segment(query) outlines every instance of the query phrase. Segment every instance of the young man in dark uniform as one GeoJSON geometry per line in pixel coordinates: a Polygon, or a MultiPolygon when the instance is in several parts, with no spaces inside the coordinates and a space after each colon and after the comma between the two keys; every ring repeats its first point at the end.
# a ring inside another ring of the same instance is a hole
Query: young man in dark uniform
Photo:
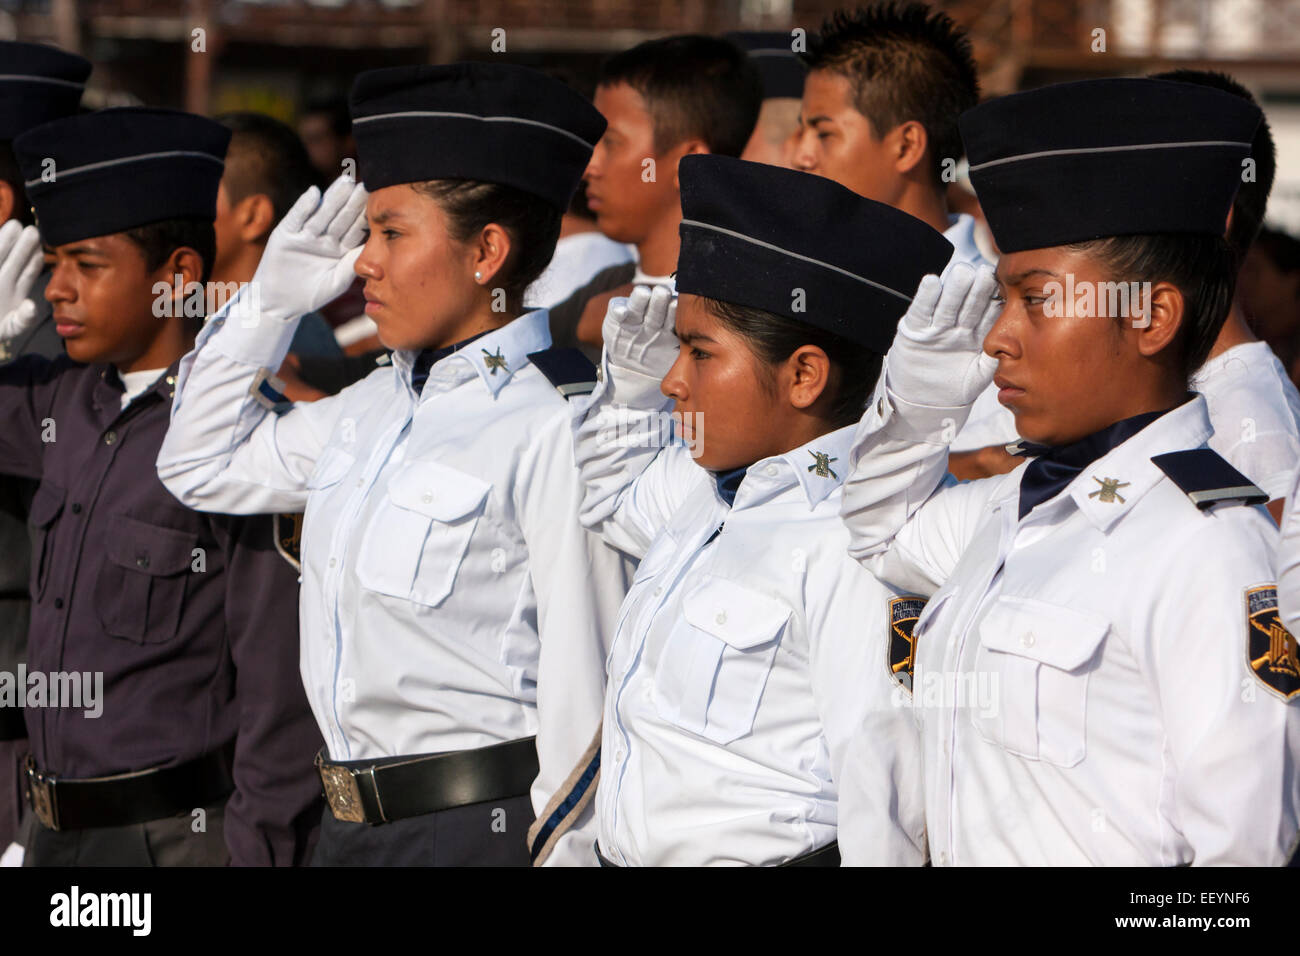
{"type": "Polygon", "coordinates": [[[159,482],[153,465],[169,420],[177,362],[191,346],[200,322],[192,306],[212,263],[215,198],[230,131],[207,119],[170,110],[115,109],[54,121],[22,134],[13,144],[45,246],[56,260],[45,294],[69,354],[52,361],[30,355],[0,367],[0,470],[40,481],[29,515],[34,541],[26,719],[31,745],[27,784],[36,818],[26,838],[26,865],[294,864],[303,862],[321,805],[310,757],[321,744],[298,677],[296,574],[275,549],[270,519],[199,514],[180,505],[159,482]],[[32,696],[33,675],[48,688],[81,689],[82,694],[32,696]]]}
{"type": "MultiPolygon", "coordinates": [[[[32,221],[21,174],[12,153],[12,138],[32,127],[76,112],[92,65],[85,58],[42,44],[0,41],[0,63],[5,64],[0,79],[0,224],[14,219],[24,225],[32,221]]],[[[23,479],[0,475],[0,672],[15,674],[19,664],[25,660],[29,610],[28,581],[30,573],[26,516],[35,484],[23,479]]],[[[29,745],[22,710],[0,699],[0,852],[10,845],[16,837],[23,807],[21,767],[29,745]]],[[[0,350],[0,361],[22,354],[41,354],[53,359],[64,350],[50,318],[50,309],[39,293],[45,282],[43,276],[29,294],[34,312],[27,331],[8,345],[8,354],[0,350]]]]}

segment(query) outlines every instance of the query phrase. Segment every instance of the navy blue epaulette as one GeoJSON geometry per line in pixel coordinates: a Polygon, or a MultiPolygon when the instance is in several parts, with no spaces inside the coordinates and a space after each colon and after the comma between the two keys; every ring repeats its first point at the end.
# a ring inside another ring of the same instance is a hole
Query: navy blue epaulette
{"type": "Polygon", "coordinates": [[[583,395],[591,393],[597,385],[596,367],[582,351],[576,348],[551,348],[541,351],[529,353],[527,357],[567,400],[575,395],[583,395]]]}
{"type": "Polygon", "coordinates": [[[1189,498],[1201,511],[1223,502],[1234,502],[1253,505],[1266,503],[1269,496],[1233,467],[1216,452],[1208,447],[1164,454],[1152,457],[1151,461],[1165,473],[1189,498]]]}

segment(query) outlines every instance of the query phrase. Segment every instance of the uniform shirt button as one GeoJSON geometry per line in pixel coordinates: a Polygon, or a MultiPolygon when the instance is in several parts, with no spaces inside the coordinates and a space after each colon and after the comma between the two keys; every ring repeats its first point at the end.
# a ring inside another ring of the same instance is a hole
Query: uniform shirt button
{"type": "Polygon", "coordinates": [[[942,866],[947,865],[948,860],[948,856],[946,851],[941,851],[938,856],[938,863],[942,866]]]}
{"type": "Polygon", "coordinates": [[[654,590],[654,596],[658,596],[662,594],[663,588],[662,586],[657,586],[654,590]]]}
{"type": "Polygon", "coordinates": [[[1022,636],[1021,641],[1022,646],[1026,648],[1030,648],[1034,646],[1035,642],[1035,636],[1031,633],[1027,633],[1022,636]]]}
{"type": "Polygon", "coordinates": [[[111,446],[117,441],[117,433],[111,430],[104,435],[104,443],[111,446]]]}
{"type": "Polygon", "coordinates": [[[62,609],[64,603],[61,598],[57,598],[53,601],[55,609],[62,609]]]}
{"type": "Polygon", "coordinates": [[[139,555],[136,559],[137,566],[143,569],[147,569],[150,564],[150,558],[146,555],[139,555]]]}
{"type": "Polygon", "coordinates": [[[335,558],[330,558],[328,564],[330,568],[336,567],[337,562],[335,558]]]}
{"type": "Polygon", "coordinates": [[[726,615],[725,611],[719,611],[715,618],[717,624],[722,625],[726,623],[726,615]]]}
{"type": "Polygon", "coordinates": [[[81,513],[82,507],[79,503],[74,502],[71,506],[71,510],[73,514],[77,514],[81,513]]]}
{"type": "Polygon", "coordinates": [[[765,469],[765,474],[770,477],[776,476],[777,472],[777,467],[774,465],[768,465],[765,469]]]}
{"type": "Polygon", "coordinates": [[[433,494],[427,490],[422,496],[422,501],[427,504],[432,502],[433,498],[433,494]]]}
{"type": "Polygon", "coordinates": [[[356,484],[357,487],[362,487],[364,484],[364,479],[362,478],[358,478],[356,484]]]}

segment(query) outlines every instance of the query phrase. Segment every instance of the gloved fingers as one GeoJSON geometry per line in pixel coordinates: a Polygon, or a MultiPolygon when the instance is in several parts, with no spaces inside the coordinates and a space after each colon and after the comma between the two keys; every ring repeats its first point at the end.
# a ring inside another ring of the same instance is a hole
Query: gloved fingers
{"type": "Polygon", "coordinates": [[[320,190],[314,185],[305,190],[285,215],[277,228],[289,233],[299,232],[320,202],[320,190]]]}
{"type": "Polygon", "coordinates": [[[22,231],[11,257],[19,267],[14,287],[18,293],[25,296],[30,289],[43,264],[40,234],[35,226],[26,226],[22,231]]]}
{"type": "Polygon", "coordinates": [[[360,246],[364,241],[368,226],[368,222],[366,209],[364,201],[351,224],[342,237],[341,244],[344,248],[349,249],[360,246]]]}
{"type": "Polygon", "coordinates": [[[916,330],[923,330],[928,328],[943,289],[939,275],[929,274],[922,278],[911,303],[904,317],[910,327],[916,330]]]}
{"type": "Polygon", "coordinates": [[[674,295],[669,287],[661,285],[653,288],[650,292],[644,314],[644,325],[647,331],[656,334],[662,331],[669,316],[669,311],[675,299],[674,295]]]}
{"type": "Polygon", "coordinates": [[[646,286],[636,286],[631,294],[627,299],[625,308],[626,314],[620,320],[620,325],[631,328],[639,328],[645,320],[647,311],[652,295],[650,287],[646,286]]]}
{"type": "Polygon", "coordinates": [[[364,216],[368,197],[368,193],[361,184],[345,180],[351,183],[345,202],[329,224],[327,231],[330,236],[340,239],[349,234],[355,227],[358,215],[364,216]]]}
{"type": "Polygon", "coordinates": [[[356,184],[344,176],[339,176],[327,189],[321,199],[319,205],[307,220],[302,231],[311,236],[320,236],[328,234],[329,226],[347,203],[356,184]]]}
{"type": "Polygon", "coordinates": [[[967,263],[961,262],[952,266],[943,282],[939,300],[933,312],[934,318],[930,326],[932,330],[939,331],[951,329],[957,325],[961,314],[962,305],[966,300],[977,277],[977,271],[967,263]]]}

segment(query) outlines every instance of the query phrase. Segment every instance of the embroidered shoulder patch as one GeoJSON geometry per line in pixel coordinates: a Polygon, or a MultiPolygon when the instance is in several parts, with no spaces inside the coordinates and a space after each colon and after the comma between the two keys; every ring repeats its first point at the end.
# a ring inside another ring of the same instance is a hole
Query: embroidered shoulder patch
{"type": "Polygon", "coordinates": [[[890,629],[889,664],[892,677],[902,687],[910,692],[912,688],[915,650],[914,628],[926,603],[925,599],[913,596],[890,599],[888,607],[890,629]]]}
{"type": "Polygon", "coordinates": [[[1262,585],[1246,590],[1247,633],[1247,658],[1250,668],[1263,684],[1284,700],[1290,701],[1300,694],[1300,661],[1297,657],[1297,641],[1282,624],[1278,610],[1276,585],[1262,585]]]}

